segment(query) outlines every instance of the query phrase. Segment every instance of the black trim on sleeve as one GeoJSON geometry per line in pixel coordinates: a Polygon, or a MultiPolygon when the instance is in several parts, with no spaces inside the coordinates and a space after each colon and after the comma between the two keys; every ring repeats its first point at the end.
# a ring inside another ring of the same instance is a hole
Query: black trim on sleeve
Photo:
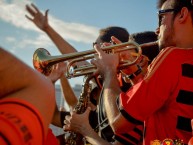
{"type": "Polygon", "coordinates": [[[122,135],[130,140],[136,144],[138,144],[140,140],[141,139],[137,139],[133,136],[130,136],[132,135],[125,133],[127,134],[122,134],[122,135]]]}
{"type": "Polygon", "coordinates": [[[144,125],[144,122],[136,119],[134,118],[126,112],[120,104],[119,95],[116,100],[116,103],[119,110],[124,117],[130,122],[137,125],[144,125]]]}
{"type": "Polygon", "coordinates": [[[184,131],[191,132],[192,132],[191,123],[191,118],[187,118],[180,116],[178,116],[177,120],[177,124],[176,128],[184,131]]]}
{"type": "Polygon", "coordinates": [[[176,99],[177,102],[180,103],[188,105],[193,105],[193,98],[192,95],[193,97],[193,92],[188,91],[184,90],[180,90],[176,99]]]}
{"type": "Polygon", "coordinates": [[[142,72],[142,70],[141,66],[137,65],[138,69],[137,71],[128,76],[131,80],[137,76],[142,72]]]}
{"type": "Polygon", "coordinates": [[[3,135],[0,131],[0,135],[7,144],[7,145],[11,145],[10,140],[9,142],[8,138],[5,137],[4,134],[3,135]]]}
{"type": "Polygon", "coordinates": [[[137,133],[139,135],[143,137],[143,130],[141,130],[136,127],[135,127],[133,131],[137,133]]]}
{"type": "Polygon", "coordinates": [[[186,77],[193,78],[193,65],[189,64],[182,64],[182,76],[186,77]]]}
{"type": "Polygon", "coordinates": [[[123,144],[128,145],[136,145],[132,143],[127,141],[127,140],[124,139],[120,137],[115,135],[114,138],[114,139],[123,144]]]}
{"type": "Polygon", "coordinates": [[[144,123],[143,121],[140,121],[134,118],[125,111],[126,110],[121,109],[120,111],[123,116],[130,122],[134,124],[141,125],[145,124],[144,123]]]}

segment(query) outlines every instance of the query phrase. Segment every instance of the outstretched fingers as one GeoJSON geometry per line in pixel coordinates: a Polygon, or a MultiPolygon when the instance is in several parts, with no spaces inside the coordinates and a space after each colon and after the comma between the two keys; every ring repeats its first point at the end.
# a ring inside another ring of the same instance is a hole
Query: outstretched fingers
{"type": "MultiPolygon", "coordinates": [[[[33,4],[30,5],[36,10],[36,14],[41,14],[40,10],[33,4]]],[[[45,17],[47,18],[49,10],[48,8],[45,12],[45,17]]],[[[43,14],[42,13],[42,15],[43,15],[43,14]]]]}
{"type": "Polygon", "coordinates": [[[48,8],[45,13],[46,20],[48,18],[48,14],[49,10],[48,8]]]}
{"type": "Polygon", "coordinates": [[[30,14],[31,15],[33,16],[38,12],[34,10],[36,9],[32,9],[29,5],[26,5],[26,9],[30,14]]]}
{"type": "Polygon", "coordinates": [[[24,16],[29,20],[32,21],[34,20],[27,15],[24,16]]]}
{"type": "Polygon", "coordinates": [[[38,8],[32,3],[31,5],[36,11],[36,13],[39,13],[40,12],[38,8]]]}

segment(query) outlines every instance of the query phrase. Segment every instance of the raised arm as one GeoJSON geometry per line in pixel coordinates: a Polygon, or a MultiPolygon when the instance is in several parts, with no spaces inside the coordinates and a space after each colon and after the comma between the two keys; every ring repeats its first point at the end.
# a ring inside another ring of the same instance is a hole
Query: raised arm
{"type": "MultiPolygon", "coordinates": [[[[78,100],[77,99],[67,79],[64,75],[64,74],[66,71],[66,64],[62,62],[60,63],[59,63],[55,65],[54,65],[53,69],[51,73],[48,77],[53,83],[54,85],[55,83],[59,78],[61,83],[61,87],[64,97],[65,101],[66,101],[70,108],[72,108],[76,105],[78,100]]],[[[57,105],[55,108],[55,112],[53,116],[52,123],[53,124],[57,126],[62,127],[61,120],[61,115],[64,115],[65,113],[60,114],[62,113],[58,110],[57,105]]],[[[68,112],[67,114],[69,114],[68,112]]]]}
{"type": "Polygon", "coordinates": [[[63,93],[64,97],[64,98],[71,109],[74,108],[78,101],[78,100],[71,87],[69,82],[65,76],[63,75],[60,79],[61,89],[63,93]]]}
{"type": "Polygon", "coordinates": [[[46,10],[45,14],[42,14],[38,8],[33,4],[29,5],[26,5],[26,9],[29,14],[32,16],[30,17],[26,15],[26,18],[35,24],[38,28],[46,33],[57,47],[59,51],[63,54],[68,53],[77,52],[77,50],[65,40],[52,28],[48,22],[48,10],[46,10]]]}
{"type": "Polygon", "coordinates": [[[65,76],[64,73],[65,75],[67,64],[62,62],[57,64],[53,67],[53,70],[49,77],[49,79],[51,79],[54,84],[59,78],[60,80],[61,87],[64,97],[64,98],[69,106],[71,108],[72,108],[76,105],[78,100],[73,91],[73,89],[72,89],[68,80],[65,76]]]}
{"type": "MultiPolygon", "coordinates": [[[[34,23],[39,29],[45,32],[57,47],[59,51],[63,54],[75,52],[77,52],[77,50],[69,43],[63,38],[62,37],[60,34],[55,31],[53,27],[49,24],[48,19],[48,10],[46,10],[45,14],[42,14],[38,8],[33,4],[30,5],[26,5],[26,8],[27,12],[32,16],[30,17],[26,15],[25,15],[27,19],[34,23]]],[[[79,65],[88,64],[88,62],[84,61],[80,62],[79,62],[75,65],[79,65]]]]}

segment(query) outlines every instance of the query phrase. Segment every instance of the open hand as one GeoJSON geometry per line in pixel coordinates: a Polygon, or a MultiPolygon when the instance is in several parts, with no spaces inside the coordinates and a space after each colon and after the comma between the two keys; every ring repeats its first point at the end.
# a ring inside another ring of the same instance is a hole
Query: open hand
{"type": "Polygon", "coordinates": [[[46,10],[45,15],[43,15],[37,7],[33,4],[29,5],[26,5],[26,9],[29,14],[32,16],[30,17],[26,15],[24,16],[31,21],[39,28],[44,31],[45,31],[45,30],[49,24],[48,23],[48,11],[50,10],[46,10]]]}

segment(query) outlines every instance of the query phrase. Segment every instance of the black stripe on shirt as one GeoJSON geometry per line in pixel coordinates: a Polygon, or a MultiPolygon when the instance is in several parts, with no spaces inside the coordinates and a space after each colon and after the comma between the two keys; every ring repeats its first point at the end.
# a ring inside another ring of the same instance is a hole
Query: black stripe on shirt
{"type": "MultiPolygon", "coordinates": [[[[142,141],[141,139],[143,139],[143,134],[142,130],[137,129],[139,128],[134,128],[134,130],[132,130],[141,136],[139,139],[138,139],[131,135],[126,133],[127,134],[121,134],[122,136],[128,139],[134,143],[136,144],[140,144],[138,143],[142,141]]],[[[122,143],[126,142],[130,142],[127,140],[126,140],[123,138],[119,136],[116,136],[115,134],[114,139],[122,143]]]]}
{"type": "Polygon", "coordinates": [[[193,105],[193,92],[188,91],[184,90],[180,90],[176,99],[177,102],[180,103],[188,105],[193,105]]]}
{"type": "Polygon", "coordinates": [[[141,125],[145,124],[143,122],[136,119],[129,115],[125,110],[121,109],[120,111],[123,116],[129,121],[134,124],[141,125]]]}
{"type": "Polygon", "coordinates": [[[7,145],[11,145],[10,140],[9,142],[8,138],[5,137],[4,134],[3,135],[0,131],[0,135],[6,143],[7,145]]]}
{"type": "Polygon", "coordinates": [[[189,64],[182,64],[182,76],[186,77],[193,78],[193,65],[189,64]]]}
{"type": "Polygon", "coordinates": [[[140,139],[139,140],[135,138],[135,137],[128,134],[122,134],[123,136],[127,138],[133,142],[137,144],[139,143],[140,139]]]}
{"type": "Polygon", "coordinates": [[[136,145],[120,137],[115,135],[114,138],[116,140],[121,143],[125,145],[136,145]]]}
{"type": "Polygon", "coordinates": [[[136,127],[136,129],[135,127],[133,131],[137,133],[138,135],[143,136],[143,130],[141,130],[136,127]]]}
{"type": "Polygon", "coordinates": [[[180,116],[178,116],[177,121],[177,126],[176,127],[177,129],[189,132],[192,132],[191,123],[191,118],[187,118],[180,116]]]}

